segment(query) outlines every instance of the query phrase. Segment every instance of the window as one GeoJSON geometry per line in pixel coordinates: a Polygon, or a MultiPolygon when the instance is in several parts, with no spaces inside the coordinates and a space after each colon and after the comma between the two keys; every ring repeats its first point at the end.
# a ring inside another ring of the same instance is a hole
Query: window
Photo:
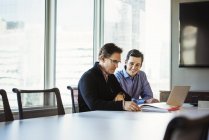
{"type": "MultiPolygon", "coordinates": [[[[15,87],[29,89],[38,88],[43,89],[45,84],[49,83],[59,88],[62,95],[63,105],[70,105],[70,91],[66,90],[68,85],[76,87],[81,76],[84,72],[93,66],[94,57],[97,58],[92,54],[96,53],[103,43],[113,42],[124,49],[123,58],[130,49],[135,48],[141,50],[145,56],[145,61],[142,68],[147,74],[149,80],[154,93],[159,93],[159,89],[169,89],[170,67],[170,1],[164,0],[157,1],[153,0],[137,0],[133,1],[129,0],[107,0],[103,1],[95,0],[61,0],[54,2],[57,14],[56,20],[50,20],[50,23],[46,22],[45,19],[53,19],[56,17],[51,10],[53,5],[47,4],[48,9],[45,9],[45,2],[51,2],[42,0],[0,0],[0,66],[0,86],[8,92],[8,97],[12,108],[17,108],[16,94],[12,93],[11,89],[15,87]],[[44,40],[45,30],[45,23],[50,24],[53,21],[52,31],[56,24],[56,36],[46,28],[46,32],[50,34],[50,41],[56,41],[56,50],[54,44],[46,45],[46,52],[52,51],[55,56],[55,60],[47,60],[46,64],[55,64],[55,70],[45,69],[47,73],[54,75],[49,81],[44,80],[44,65],[44,45],[47,40],[44,40]],[[45,10],[50,13],[49,17],[45,18],[45,10]],[[94,28],[95,37],[93,40],[93,29],[94,28]],[[94,10],[99,13],[95,14],[94,10]],[[94,24],[94,18],[96,19],[94,24]]],[[[23,102],[25,106],[38,106],[43,105],[43,94],[31,96],[24,95],[23,102]]]]}
{"type": "Polygon", "coordinates": [[[62,100],[65,105],[70,103],[70,97],[69,90],[66,89],[68,85],[77,87],[78,81],[83,73],[88,69],[92,67],[93,63],[93,13],[94,7],[93,0],[83,1],[85,0],[61,0],[57,2],[57,33],[56,56],[56,85],[60,90],[62,94],[62,100]]]}
{"type": "Polygon", "coordinates": [[[159,98],[159,90],[169,90],[170,84],[170,21],[170,1],[164,0],[157,1],[153,0],[137,0],[133,1],[129,0],[114,0],[116,1],[108,0],[104,0],[104,42],[113,42],[124,49],[122,56],[124,62],[125,57],[128,51],[134,48],[139,50],[143,53],[145,58],[143,63],[142,70],[146,72],[149,81],[153,90],[155,98],[159,98]]]}
{"type": "MultiPolygon", "coordinates": [[[[7,91],[10,104],[11,108],[17,108],[16,94],[12,93],[12,89],[13,87],[29,89],[28,88],[44,88],[44,35],[45,5],[45,1],[41,0],[17,0],[19,1],[11,0],[0,0],[0,45],[1,43],[0,52],[0,86],[7,91]]],[[[33,97],[24,94],[23,99],[23,105],[28,106],[36,106],[43,105],[43,98],[39,95],[32,95],[33,97]]]]}

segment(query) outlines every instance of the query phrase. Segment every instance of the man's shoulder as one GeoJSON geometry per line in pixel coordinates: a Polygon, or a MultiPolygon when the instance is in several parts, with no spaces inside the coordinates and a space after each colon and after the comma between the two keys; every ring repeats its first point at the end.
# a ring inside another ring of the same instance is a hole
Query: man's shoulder
{"type": "Polygon", "coordinates": [[[142,75],[146,75],[146,73],[144,71],[140,70],[141,71],[137,74],[142,75]]]}
{"type": "Polygon", "coordinates": [[[140,71],[138,74],[138,78],[143,79],[147,79],[146,73],[144,71],[140,71]]]}
{"type": "Polygon", "coordinates": [[[123,70],[118,70],[113,74],[117,77],[115,78],[120,78],[124,77],[123,70]]]}
{"type": "Polygon", "coordinates": [[[88,77],[94,75],[96,75],[98,72],[98,70],[93,67],[94,68],[91,68],[85,72],[84,73],[81,78],[84,77],[88,77]]]}

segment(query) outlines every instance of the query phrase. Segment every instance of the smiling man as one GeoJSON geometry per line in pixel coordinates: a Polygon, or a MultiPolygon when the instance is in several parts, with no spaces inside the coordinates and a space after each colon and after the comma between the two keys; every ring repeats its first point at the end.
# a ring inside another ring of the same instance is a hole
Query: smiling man
{"type": "Polygon", "coordinates": [[[89,69],[88,71],[84,73],[79,81],[78,88],[78,94],[79,112],[91,111],[96,110],[118,110],[139,111],[140,109],[137,104],[131,101],[131,97],[127,94],[124,91],[121,87],[119,83],[114,75],[115,70],[118,66],[118,62],[119,64],[121,60],[121,57],[122,49],[112,43],[107,43],[100,49],[99,56],[99,62],[96,62],[93,68],[89,69]]]}
{"type": "Polygon", "coordinates": [[[143,54],[139,51],[135,49],[129,51],[126,58],[125,63],[124,69],[121,70],[116,72],[115,75],[119,82],[121,86],[125,91],[127,93],[131,96],[132,100],[138,103],[139,104],[146,103],[150,103],[159,102],[157,99],[153,98],[153,93],[151,89],[150,85],[147,79],[145,72],[144,72],[140,70],[142,66],[143,60],[144,59],[143,54]]]}

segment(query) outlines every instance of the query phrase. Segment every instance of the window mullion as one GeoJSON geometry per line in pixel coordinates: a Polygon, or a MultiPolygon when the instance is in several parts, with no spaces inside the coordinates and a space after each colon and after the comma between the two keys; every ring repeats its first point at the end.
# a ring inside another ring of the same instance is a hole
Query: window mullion
{"type": "MultiPolygon", "coordinates": [[[[58,1],[54,0],[46,0],[45,17],[45,65],[44,84],[44,88],[53,88],[55,85],[55,67],[56,49],[56,2],[58,1]]],[[[44,97],[44,105],[53,105],[55,104],[55,100],[54,95],[48,94],[47,93],[44,97]]]]}
{"type": "Polygon", "coordinates": [[[97,55],[100,48],[104,42],[104,1],[102,0],[94,0],[94,38],[93,36],[94,43],[93,41],[94,49],[94,53],[93,51],[94,55],[93,55],[94,57],[93,63],[94,62],[98,60],[98,56],[97,55]]]}

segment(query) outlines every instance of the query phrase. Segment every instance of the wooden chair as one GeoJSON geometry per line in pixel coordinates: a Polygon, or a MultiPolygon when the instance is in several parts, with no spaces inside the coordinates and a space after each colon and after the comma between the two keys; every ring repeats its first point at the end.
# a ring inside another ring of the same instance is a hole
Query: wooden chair
{"type": "Polygon", "coordinates": [[[71,96],[72,106],[72,113],[76,113],[77,111],[76,110],[74,96],[74,92],[72,87],[71,86],[67,86],[67,90],[68,88],[71,92],[71,96]]]}
{"type": "Polygon", "coordinates": [[[209,115],[206,116],[201,118],[195,119],[192,120],[184,117],[177,117],[171,120],[168,125],[164,136],[164,140],[206,140],[208,139],[209,119],[209,115]]]}
{"type": "Polygon", "coordinates": [[[7,96],[6,91],[2,89],[0,89],[0,94],[2,97],[4,111],[4,115],[5,119],[3,120],[0,121],[13,121],[14,120],[13,116],[9,103],[7,96]]]}
{"type": "Polygon", "coordinates": [[[25,119],[25,117],[23,111],[21,96],[21,93],[28,93],[26,94],[35,93],[43,93],[45,94],[48,93],[46,94],[50,93],[54,93],[56,98],[57,104],[57,114],[60,115],[64,115],[65,113],[63,105],[61,98],[61,96],[58,88],[47,89],[41,90],[25,90],[14,88],[13,87],[13,92],[16,93],[17,93],[18,108],[19,110],[19,119],[25,119]]]}

